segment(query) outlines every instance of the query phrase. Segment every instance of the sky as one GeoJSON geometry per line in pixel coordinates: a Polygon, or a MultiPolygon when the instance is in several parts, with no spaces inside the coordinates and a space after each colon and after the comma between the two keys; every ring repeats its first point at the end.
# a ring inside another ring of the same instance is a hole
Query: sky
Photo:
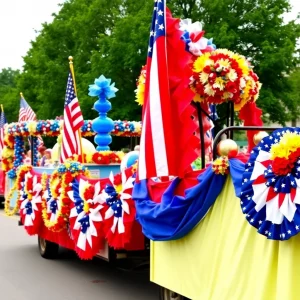
{"type": "Polygon", "coordinates": [[[30,41],[35,39],[37,35],[34,30],[39,30],[42,28],[41,24],[45,22],[50,22],[53,20],[52,13],[58,12],[60,8],[58,4],[63,2],[63,0],[0,0],[0,69],[11,67],[13,69],[21,69],[23,64],[23,60],[22,56],[25,56],[30,47],[30,41]]]}
{"type": "MultiPolygon", "coordinates": [[[[11,67],[13,69],[22,69],[23,64],[23,60],[22,56],[25,56],[30,47],[30,41],[35,39],[37,35],[34,31],[42,29],[41,24],[45,22],[50,22],[53,20],[52,13],[56,13],[60,10],[58,4],[64,2],[64,0],[0,0],[0,69],[11,67]]],[[[290,0],[290,2],[293,7],[292,11],[289,15],[285,16],[285,20],[289,20],[295,18],[300,11],[300,0],[290,0]]]]}

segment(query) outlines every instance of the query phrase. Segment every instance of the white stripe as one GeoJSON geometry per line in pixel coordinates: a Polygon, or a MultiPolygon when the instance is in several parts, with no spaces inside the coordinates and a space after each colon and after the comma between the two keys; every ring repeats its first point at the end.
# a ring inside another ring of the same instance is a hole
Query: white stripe
{"type": "MultiPolygon", "coordinates": [[[[75,137],[74,133],[69,122],[65,122],[65,131],[66,129],[70,137],[70,140],[74,141],[75,137]]],[[[69,146],[69,141],[66,140],[66,137],[64,137],[64,139],[63,144],[66,151],[69,157],[70,156],[73,154],[69,146]]],[[[73,141],[72,144],[74,143],[73,141]]]]}
{"type": "Polygon", "coordinates": [[[154,152],[154,156],[157,176],[168,176],[169,174],[167,156],[166,151],[164,134],[163,127],[163,123],[161,107],[160,94],[158,72],[157,51],[157,47],[156,42],[153,48],[153,54],[151,67],[150,78],[150,86],[149,90],[150,102],[150,113],[152,136],[154,152]]]}
{"type": "MultiPolygon", "coordinates": [[[[145,150],[146,152],[145,144],[145,140],[146,124],[146,118],[144,118],[143,122],[141,138],[140,143],[140,148],[138,164],[139,180],[147,179],[146,178],[146,165],[145,150]]],[[[146,116],[146,111],[144,115],[146,116]]]]}

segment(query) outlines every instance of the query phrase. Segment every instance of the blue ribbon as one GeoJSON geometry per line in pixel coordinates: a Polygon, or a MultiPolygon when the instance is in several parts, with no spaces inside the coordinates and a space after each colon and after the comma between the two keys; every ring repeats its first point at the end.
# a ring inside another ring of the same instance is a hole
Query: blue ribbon
{"type": "Polygon", "coordinates": [[[28,201],[25,206],[26,212],[27,215],[31,215],[33,211],[32,207],[32,203],[29,201],[28,201]]]}
{"type": "Polygon", "coordinates": [[[85,234],[86,234],[87,230],[90,226],[89,214],[88,216],[87,214],[79,220],[78,221],[81,225],[81,232],[85,234]]]}
{"type": "Polygon", "coordinates": [[[122,217],[122,203],[120,199],[119,200],[119,195],[116,191],[114,187],[110,185],[106,185],[105,190],[105,191],[109,196],[110,197],[106,199],[106,202],[114,212],[114,216],[118,218],[122,217]]]}

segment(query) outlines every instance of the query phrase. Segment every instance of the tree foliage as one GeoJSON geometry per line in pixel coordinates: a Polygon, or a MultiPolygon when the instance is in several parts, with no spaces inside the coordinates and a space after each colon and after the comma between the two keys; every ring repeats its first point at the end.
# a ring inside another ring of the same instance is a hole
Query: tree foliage
{"type": "MultiPolygon", "coordinates": [[[[95,100],[88,96],[88,85],[102,74],[112,79],[119,91],[116,98],[112,99],[113,110],[109,114],[112,119],[140,119],[141,108],[134,102],[134,92],[141,67],[145,64],[153,5],[153,0],[136,1],[132,0],[67,0],[51,24],[43,24],[43,28],[24,58],[24,70],[20,76],[16,76],[17,88],[24,93],[26,99],[37,113],[39,118],[53,118],[62,114],[68,69],[68,56],[73,55],[78,95],[85,119],[97,117],[91,108],[95,100]]],[[[207,37],[213,37],[218,48],[227,48],[245,55],[251,60],[263,85],[258,103],[269,116],[270,120],[283,123],[292,116],[296,99],[290,95],[294,87],[288,75],[293,71],[297,63],[296,48],[296,40],[299,36],[300,28],[294,21],[284,24],[282,15],[290,9],[288,0],[171,0],[167,2],[175,16],[203,22],[207,37]]],[[[10,92],[0,94],[1,98],[7,97],[16,103],[15,85],[10,92]]],[[[14,116],[13,106],[11,116],[14,116]]]]}
{"type": "Polygon", "coordinates": [[[13,70],[10,68],[6,69],[3,69],[0,73],[0,104],[3,104],[6,117],[8,121],[12,121],[16,120],[18,113],[18,106],[16,106],[16,99],[18,99],[19,94],[16,86],[16,82],[18,77],[20,73],[19,70],[13,70]]]}

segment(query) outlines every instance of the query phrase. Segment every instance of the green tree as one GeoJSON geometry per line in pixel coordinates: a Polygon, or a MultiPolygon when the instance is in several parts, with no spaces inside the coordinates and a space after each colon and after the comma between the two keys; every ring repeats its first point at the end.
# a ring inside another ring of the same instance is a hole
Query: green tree
{"type": "MultiPolygon", "coordinates": [[[[117,97],[112,100],[113,108],[109,115],[114,119],[140,119],[141,109],[134,101],[137,76],[146,60],[149,32],[153,8],[153,0],[136,1],[132,0],[67,0],[51,24],[44,24],[39,35],[24,59],[24,72],[18,77],[17,85],[37,113],[38,118],[52,118],[62,114],[68,68],[67,56],[72,55],[74,59],[78,94],[85,119],[96,117],[96,113],[91,108],[95,100],[88,96],[88,85],[93,83],[94,79],[103,74],[114,82],[119,89],[117,97]]],[[[284,123],[290,116],[295,104],[290,94],[292,86],[288,76],[297,64],[296,47],[296,39],[299,35],[299,26],[294,21],[284,24],[282,15],[290,9],[289,0],[170,0],[169,5],[175,16],[203,21],[207,37],[213,37],[218,48],[227,48],[245,55],[250,58],[263,85],[258,103],[269,116],[269,120],[284,123]]]]}
{"type": "Polygon", "coordinates": [[[296,45],[296,41],[300,36],[300,25],[294,21],[284,24],[283,14],[291,10],[289,0],[242,0],[238,1],[232,0],[171,0],[170,5],[177,16],[203,21],[207,37],[213,37],[218,48],[226,48],[244,55],[250,59],[263,85],[258,103],[265,113],[268,113],[270,120],[279,122],[282,124],[290,118],[290,111],[293,111],[294,104],[289,97],[291,87],[287,76],[295,67],[298,61],[297,56],[293,55],[297,52],[296,45]]]}
{"type": "Polygon", "coordinates": [[[0,73],[0,104],[4,104],[3,105],[5,112],[6,117],[9,122],[16,121],[18,115],[19,107],[20,106],[16,105],[19,98],[19,94],[16,86],[16,82],[18,77],[20,73],[19,70],[13,70],[10,68],[6,68],[8,69],[3,69],[0,73]]]}
{"type": "Polygon", "coordinates": [[[69,69],[68,60],[69,54],[74,57],[75,72],[79,99],[82,104],[83,113],[89,105],[89,111],[92,104],[92,99],[87,96],[88,90],[87,84],[83,79],[86,74],[90,74],[91,68],[91,58],[93,51],[97,51],[99,47],[97,43],[98,36],[101,34],[107,35],[113,28],[116,17],[120,15],[120,8],[121,0],[114,0],[110,1],[102,0],[71,0],[65,2],[51,24],[43,24],[43,28],[31,47],[24,59],[24,70],[18,82],[18,87],[23,91],[26,98],[33,103],[32,108],[37,112],[38,118],[54,118],[63,113],[64,99],[67,78],[69,69]]]}
{"type": "Polygon", "coordinates": [[[298,119],[299,121],[300,107],[300,67],[298,67],[294,72],[290,74],[289,79],[291,88],[289,96],[289,99],[292,105],[291,114],[292,125],[295,126],[300,125],[296,123],[298,119]]]}

